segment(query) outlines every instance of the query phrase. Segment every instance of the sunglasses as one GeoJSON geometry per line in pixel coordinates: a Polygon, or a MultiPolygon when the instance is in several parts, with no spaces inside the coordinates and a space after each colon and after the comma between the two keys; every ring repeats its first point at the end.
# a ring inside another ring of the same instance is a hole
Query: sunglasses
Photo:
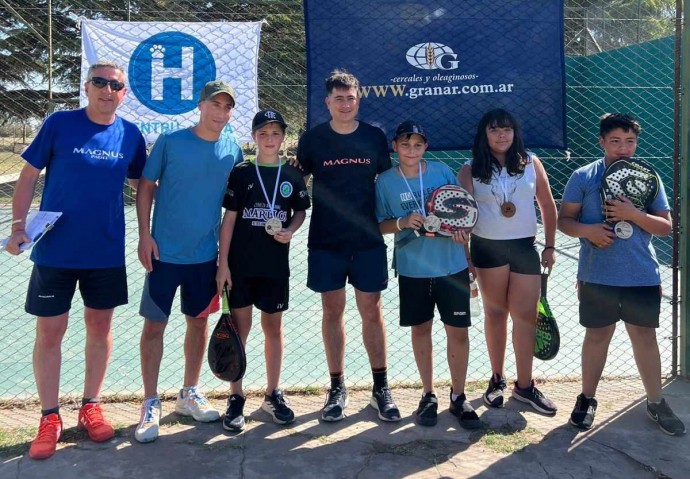
{"type": "Polygon", "coordinates": [[[108,85],[110,86],[111,90],[115,91],[119,91],[125,88],[125,83],[114,80],[108,80],[104,78],[100,77],[93,77],[88,81],[93,84],[96,88],[101,89],[108,85]]]}

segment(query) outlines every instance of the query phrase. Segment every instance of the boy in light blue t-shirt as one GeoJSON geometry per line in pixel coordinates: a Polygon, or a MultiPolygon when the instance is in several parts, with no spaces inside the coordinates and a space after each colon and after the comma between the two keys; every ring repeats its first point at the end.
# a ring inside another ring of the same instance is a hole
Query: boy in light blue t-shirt
{"type": "Polygon", "coordinates": [[[458,417],[461,426],[468,429],[481,427],[481,422],[464,394],[469,352],[468,328],[471,324],[469,304],[469,273],[465,246],[469,237],[468,232],[459,232],[450,237],[414,237],[414,231],[423,227],[426,198],[439,186],[458,183],[450,167],[442,163],[422,160],[428,144],[422,125],[412,121],[405,121],[398,126],[392,145],[399,157],[399,165],[382,173],[376,183],[376,213],[381,234],[395,234],[397,246],[395,252],[396,268],[399,273],[400,325],[411,327],[413,349],[423,386],[423,394],[416,413],[416,423],[425,426],[434,426],[437,421],[438,401],[433,388],[432,340],[431,336],[434,307],[438,308],[446,330],[448,355],[452,382],[450,404],[450,412],[458,417]]]}
{"type": "Polygon", "coordinates": [[[579,238],[581,244],[578,269],[578,289],[580,322],[586,329],[582,352],[582,389],[570,418],[570,424],[581,429],[591,429],[597,408],[596,389],[605,365],[609,345],[618,321],[623,320],[629,335],[638,369],[647,394],[647,414],[668,435],[680,435],[685,433],[685,427],[662,396],[660,358],[656,335],[659,324],[661,293],[659,267],[651,240],[652,235],[667,236],[672,229],[669,204],[661,180],[658,195],[645,211],[638,210],[629,199],[622,197],[609,200],[603,205],[599,195],[605,168],[622,158],[634,156],[641,127],[637,120],[628,115],[613,113],[601,117],[599,141],[605,157],[575,170],[566,186],[559,214],[558,228],[567,235],[579,238]],[[628,222],[632,234],[615,233],[613,228],[609,223],[628,222]]]}

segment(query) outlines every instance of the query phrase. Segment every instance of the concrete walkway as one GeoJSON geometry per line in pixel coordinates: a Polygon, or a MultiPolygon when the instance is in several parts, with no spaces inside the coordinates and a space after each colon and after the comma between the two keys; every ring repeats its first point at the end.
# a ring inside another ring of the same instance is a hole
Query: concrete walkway
{"type": "MultiPolygon", "coordinates": [[[[420,391],[396,388],[394,396],[405,418],[399,423],[380,423],[368,402],[368,394],[363,391],[351,393],[348,415],[341,423],[322,423],[319,419],[323,396],[289,396],[298,420],[290,428],[274,425],[267,414],[260,410],[260,397],[249,397],[244,413],[249,415],[247,429],[239,435],[226,434],[219,424],[200,424],[175,416],[172,402],[165,403],[161,437],[153,444],[141,445],[133,440],[134,422],[138,420],[138,403],[108,404],[106,411],[118,428],[118,437],[107,443],[95,445],[74,429],[69,429],[55,456],[45,461],[36,461],[1,448],[0,477],[4,479],[52,478],[235,478],[293,477],[322,478],[390,478],[407,477],[466,478],[671,478],[684,479],[690,477],[690,436],[672,437],[665,435],[646,417],[643,392],[639,380],[603,381],[598,392],[599,408],[594,429],[583,434],[566,424],[580,386],[577,382],[548,382],[540,389],[554,399],[561,409],[553,419],[542,416],[513,400],[508,400],[506,408],[489,410],[481,404],[481,390],[467,392],[486,427],[474,432],[463,431],[448,410],[447,388],[438,389],[441,413],[437,427],[425,428],[415,425],[412,417],[420,391]]],[[[677,414],[690,426],[690,380],[676,380],[665,385],[665,396],[677,414]]],[[[75,426],[76,410],[62,409],[67,428],[75,426]]],[[[216,406],[224,409],[224,403],[218,399],[216,406]]]]}

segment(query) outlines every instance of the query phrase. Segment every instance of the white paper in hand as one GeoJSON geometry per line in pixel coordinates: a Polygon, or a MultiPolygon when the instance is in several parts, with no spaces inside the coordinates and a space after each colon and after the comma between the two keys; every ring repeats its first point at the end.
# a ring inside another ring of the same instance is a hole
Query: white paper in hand
{"type": "MultiPolygon", "coordinates": [[[[21,244],[20,248],[24,251],[29,249],[41,239],[43,235],[52,229],[55,223],[61,216],[63,212],[34,211],[29,214],[26,221],[26,226],[25,230],[27,235],[31,240],[30,242],[21,244]]],[[[2,248],[4,249],[9,239],[8,238],[2,241],[2,248]]]]}

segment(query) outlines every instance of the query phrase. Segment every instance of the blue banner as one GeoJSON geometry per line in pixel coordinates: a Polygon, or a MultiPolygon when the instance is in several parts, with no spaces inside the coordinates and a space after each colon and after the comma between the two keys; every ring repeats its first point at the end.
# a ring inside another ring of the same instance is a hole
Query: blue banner
{"type": "Polygon", "coordinates": [[[361,102],[359,118],[382,128],[390,139],[397,125],[403,120],[416,119],[427,129],[430,150],[467,149],[471,147],[478,121],[485,112],[493,108],[503,108],[514,114],[521,123],[526,146],[564,149],[566,145],[565,130],[565,89],[563,33],[563,2],[555,0],[493,0],[489,1],[433,0],[343,0],[336,2],[305,0],[308,102],[307,125],[311,127],[330,118],[324,101],[326,94],[324,81],[334,68],[344,68],[357,76],[361,83],[361,102]]]}

